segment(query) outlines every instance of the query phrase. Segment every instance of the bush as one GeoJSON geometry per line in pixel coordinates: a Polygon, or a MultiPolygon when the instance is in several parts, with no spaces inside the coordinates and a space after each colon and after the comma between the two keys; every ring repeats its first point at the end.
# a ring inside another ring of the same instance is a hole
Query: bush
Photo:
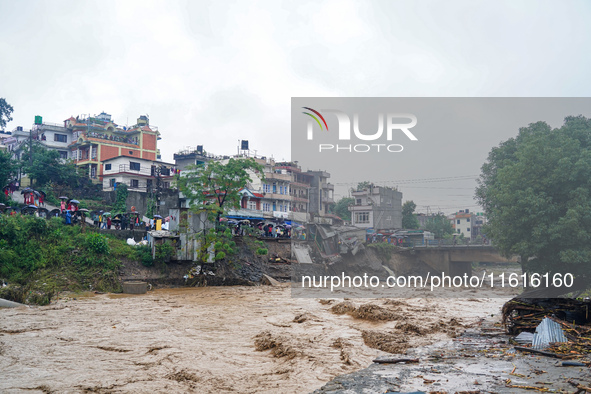
{"type": "Polygon", "coordinates": [[[170,261],[171,258],[174,254],[174,249],[172,245],[169,243],[165,242],[155,246],[155,256],[154,261],[161,263],[165,263],[170,261]]]}
{"type": "Polygon", "coordinates": [[[143,265],[148,267],[153,265],[154,259],[153,259],[151,250],[150,246],[146,245],[139,245],[141,246],[136,246],[136,255],[138,260],[140,260],[143,265]]]}
{"type": "Polygon", "coordinates": [[[85,245],[88,251],[98,254],[103,255],[109,254],[110,250],[107,239],[106,237],[98,233],[90,233],[85,236],[85,245]]]}
{"type": "Polygon", "coordinates": [[[256,254],[261,255],[267,255],[268,253],[268,249],[264,248],[258,248],[256,252],[256,254]]]}

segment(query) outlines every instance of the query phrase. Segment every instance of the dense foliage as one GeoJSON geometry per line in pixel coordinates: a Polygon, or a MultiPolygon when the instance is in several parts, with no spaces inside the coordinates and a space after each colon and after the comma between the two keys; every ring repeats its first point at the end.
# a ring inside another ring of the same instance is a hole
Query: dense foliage
{"type": "MultiPolygon", "coordinates": [[[[9,184],[11,180],[15,179],[15,173],[16,167],[12,161],[10,153],[4,151],[0,151],[0,189],[4,187],[9,184]]],[[[0,199],[1,204],[7,202],[6,196],[1,192],[0,199]]]]}
{"type": "Polygon", "coordinates": [[[499,250],[506,255],[519,255],[525,270],[529,272],[569,272],[579,276],[587,274],[591,268],[591,120],[579,116],[566,118],[563,127],[553,129],[545,122],[537,122],[520,129],[518,136],[507,140],[491,150],[487,162],[483,165],[476,194],[488,217],[488,223],[483,230],[499,250]]]}
{"type": "Polygon", "coordinates": [[[402,227],[405,229],[419,229],[419,224],[418,220],[414,214],[416,208],[416,204],[411,200],[405,202],[402,206],[402,227]]]}
{"type": "Polygon", "coordinates": [[[355,199],[350,197],[344,197],[337,201],[332,208],[332,212],[338,216],[345,221],[351,221],[351,213],[348,209],[348,206],[355,203],[355,199]]]}
{"type": "Polygon", "coordinates": [[[115,215],[119,213],[127,213],[127,208],[128,188],[126,184],[120,183],[117,185],[116,196],[116,201],[113,210],[112,214],[115,215]]]}
{"type": "Polygon", "coordinates": [[[191,208],[196,212],[208,212],[219,224],[219,218],[230,209],[235,209],[239,207],[241,195],[239,191],[247,186],[248,182],[252,181],[251,172],[257,172],[262,175],[264,169],[253,158],[241,159],[231,159],[225,164],[217,161],[211,161],[202,165],[190,167],[176,178],[180,190],[191,202],[191,208]]]}
{"type": "Polygon", "coordinates": [[[0,130],[4,130],[6,126],[7,123],[11,121],[13,119],[11,115],[14,109],[13,108],[5,99],[6,98],[0,98],[0,130]]]}
{"type": "Polygon", "coordinates": [[[448,235],[452,234],[454,232],[453,227],[451,223],[444,214],[439,213],[439,214],[429,217],[425,225],[425,230],[429,231],[433,233],[436,239],[441,239],[448,235]]]}
{"type": "Polygon", "coordinates": [[[49,294],[64,290],[89,290],[114,291],[120,289],[117,274],[121,258],[133,256],[134,250],[123,241],[112,238],[90,231],[80,231],[81,227],[64,225],[62,220],[58,218],[47,220],[30,216],[17,216],[1,215],[0,220],[0,278],[8,282],[29,288],[41,289],[49,294]]]}

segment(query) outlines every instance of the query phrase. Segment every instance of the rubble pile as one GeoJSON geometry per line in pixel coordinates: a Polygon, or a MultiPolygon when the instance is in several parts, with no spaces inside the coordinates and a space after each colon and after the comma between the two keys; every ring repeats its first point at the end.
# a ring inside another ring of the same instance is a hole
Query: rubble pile
{"type": "Polygon", "coordinates": [[[533,332],[540,323],[544,317],[551,316],[557,319],[579,325],[591,325],[591,300],[579,300],[567,298],[551,298],[529,299],[520,298],[516,297],[505,304],[503,308],[503,323],[508,330],[509,334],[516,335],[524,331],[533,332]]]}
{"type": "Polygon", "coordinates": [[[591,316],[589,312],[591,304],[590,300],[579,300],[563,298],[553,299],[514,299],[505,304],[503,308],[503,321],[509,333],[514,335],[521,333],[516,339],[524,337],[523,333],[536,331],[530,343],[524,343],[526,347],[516,347],[517,350],[536,353],[565,360],[587,356],[591,353],[591,316]],[[537,337],[543,337],[550,338],[541,351],[540,346],[536,346],[537,337]],[[544,328],[546,322],[551,322],[555,329],[544,328]],[[561,336],[561,340],[551,339],[561,336]]]}

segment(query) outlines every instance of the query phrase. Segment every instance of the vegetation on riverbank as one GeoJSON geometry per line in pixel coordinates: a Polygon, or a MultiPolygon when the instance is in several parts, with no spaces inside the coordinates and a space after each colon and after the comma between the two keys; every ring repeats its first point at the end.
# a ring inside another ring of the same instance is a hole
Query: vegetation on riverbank
{"type": "Polygon", "coordinates": [[[10,285],[0,288],[0,298],[5,298],[24,303],[46,304],[60,291],[101,291],[116,292],[121,291],[117,273],[123,259],[137,259],[137,251],[122,240],[100,234],[88,227],[66,226],[60,218],[48,220],[37,218],[33,216],[17,216],[1,215],[0,220],[0,278],[10,285]]]}

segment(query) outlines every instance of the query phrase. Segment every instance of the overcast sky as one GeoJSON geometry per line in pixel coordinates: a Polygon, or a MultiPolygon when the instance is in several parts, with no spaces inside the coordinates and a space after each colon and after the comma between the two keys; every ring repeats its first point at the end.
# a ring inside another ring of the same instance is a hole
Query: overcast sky
{"type": "MultiPolygon", "coordinates": [[[[118,124],[134,124],[138,115],[149,114],[151,124],[158,126],[163,138],[159,144],[165,161],[172,161],[172,154],[186,147],[203,145],[207,151],[219,154],[234,154],[239,139],[248,139],[252,150],[280,160],[290,158],[290,97],[465,97],[586,97],[590,95],[589,71],[591,67],[591,3],[587,1],[526,1],[417,1],[238,1],[33,1],[0,0],[0,93],[15,109],[8,130],[20,125],[30,128],[35,115],[42,115],[45,121],[58,123],[72,115],[110,113],[118,124]]],[[[404,200],[412,198],[422,206],[437,206],[438,201],[429,188],[405,191],[404,200]]],[[[478,174],[483,157],[464,162],[465,175],[478,174]]],[[[460,206],[474,205],[469,184],[454,202],[460,206]]],[[[503,135],[491,145],[491,138],[484,139],[478,149],[487,151],[507,136],[503,135]]],[[[429,168],[441,158],[433,157],[423,170],[427,179],[429,168]]]]}

